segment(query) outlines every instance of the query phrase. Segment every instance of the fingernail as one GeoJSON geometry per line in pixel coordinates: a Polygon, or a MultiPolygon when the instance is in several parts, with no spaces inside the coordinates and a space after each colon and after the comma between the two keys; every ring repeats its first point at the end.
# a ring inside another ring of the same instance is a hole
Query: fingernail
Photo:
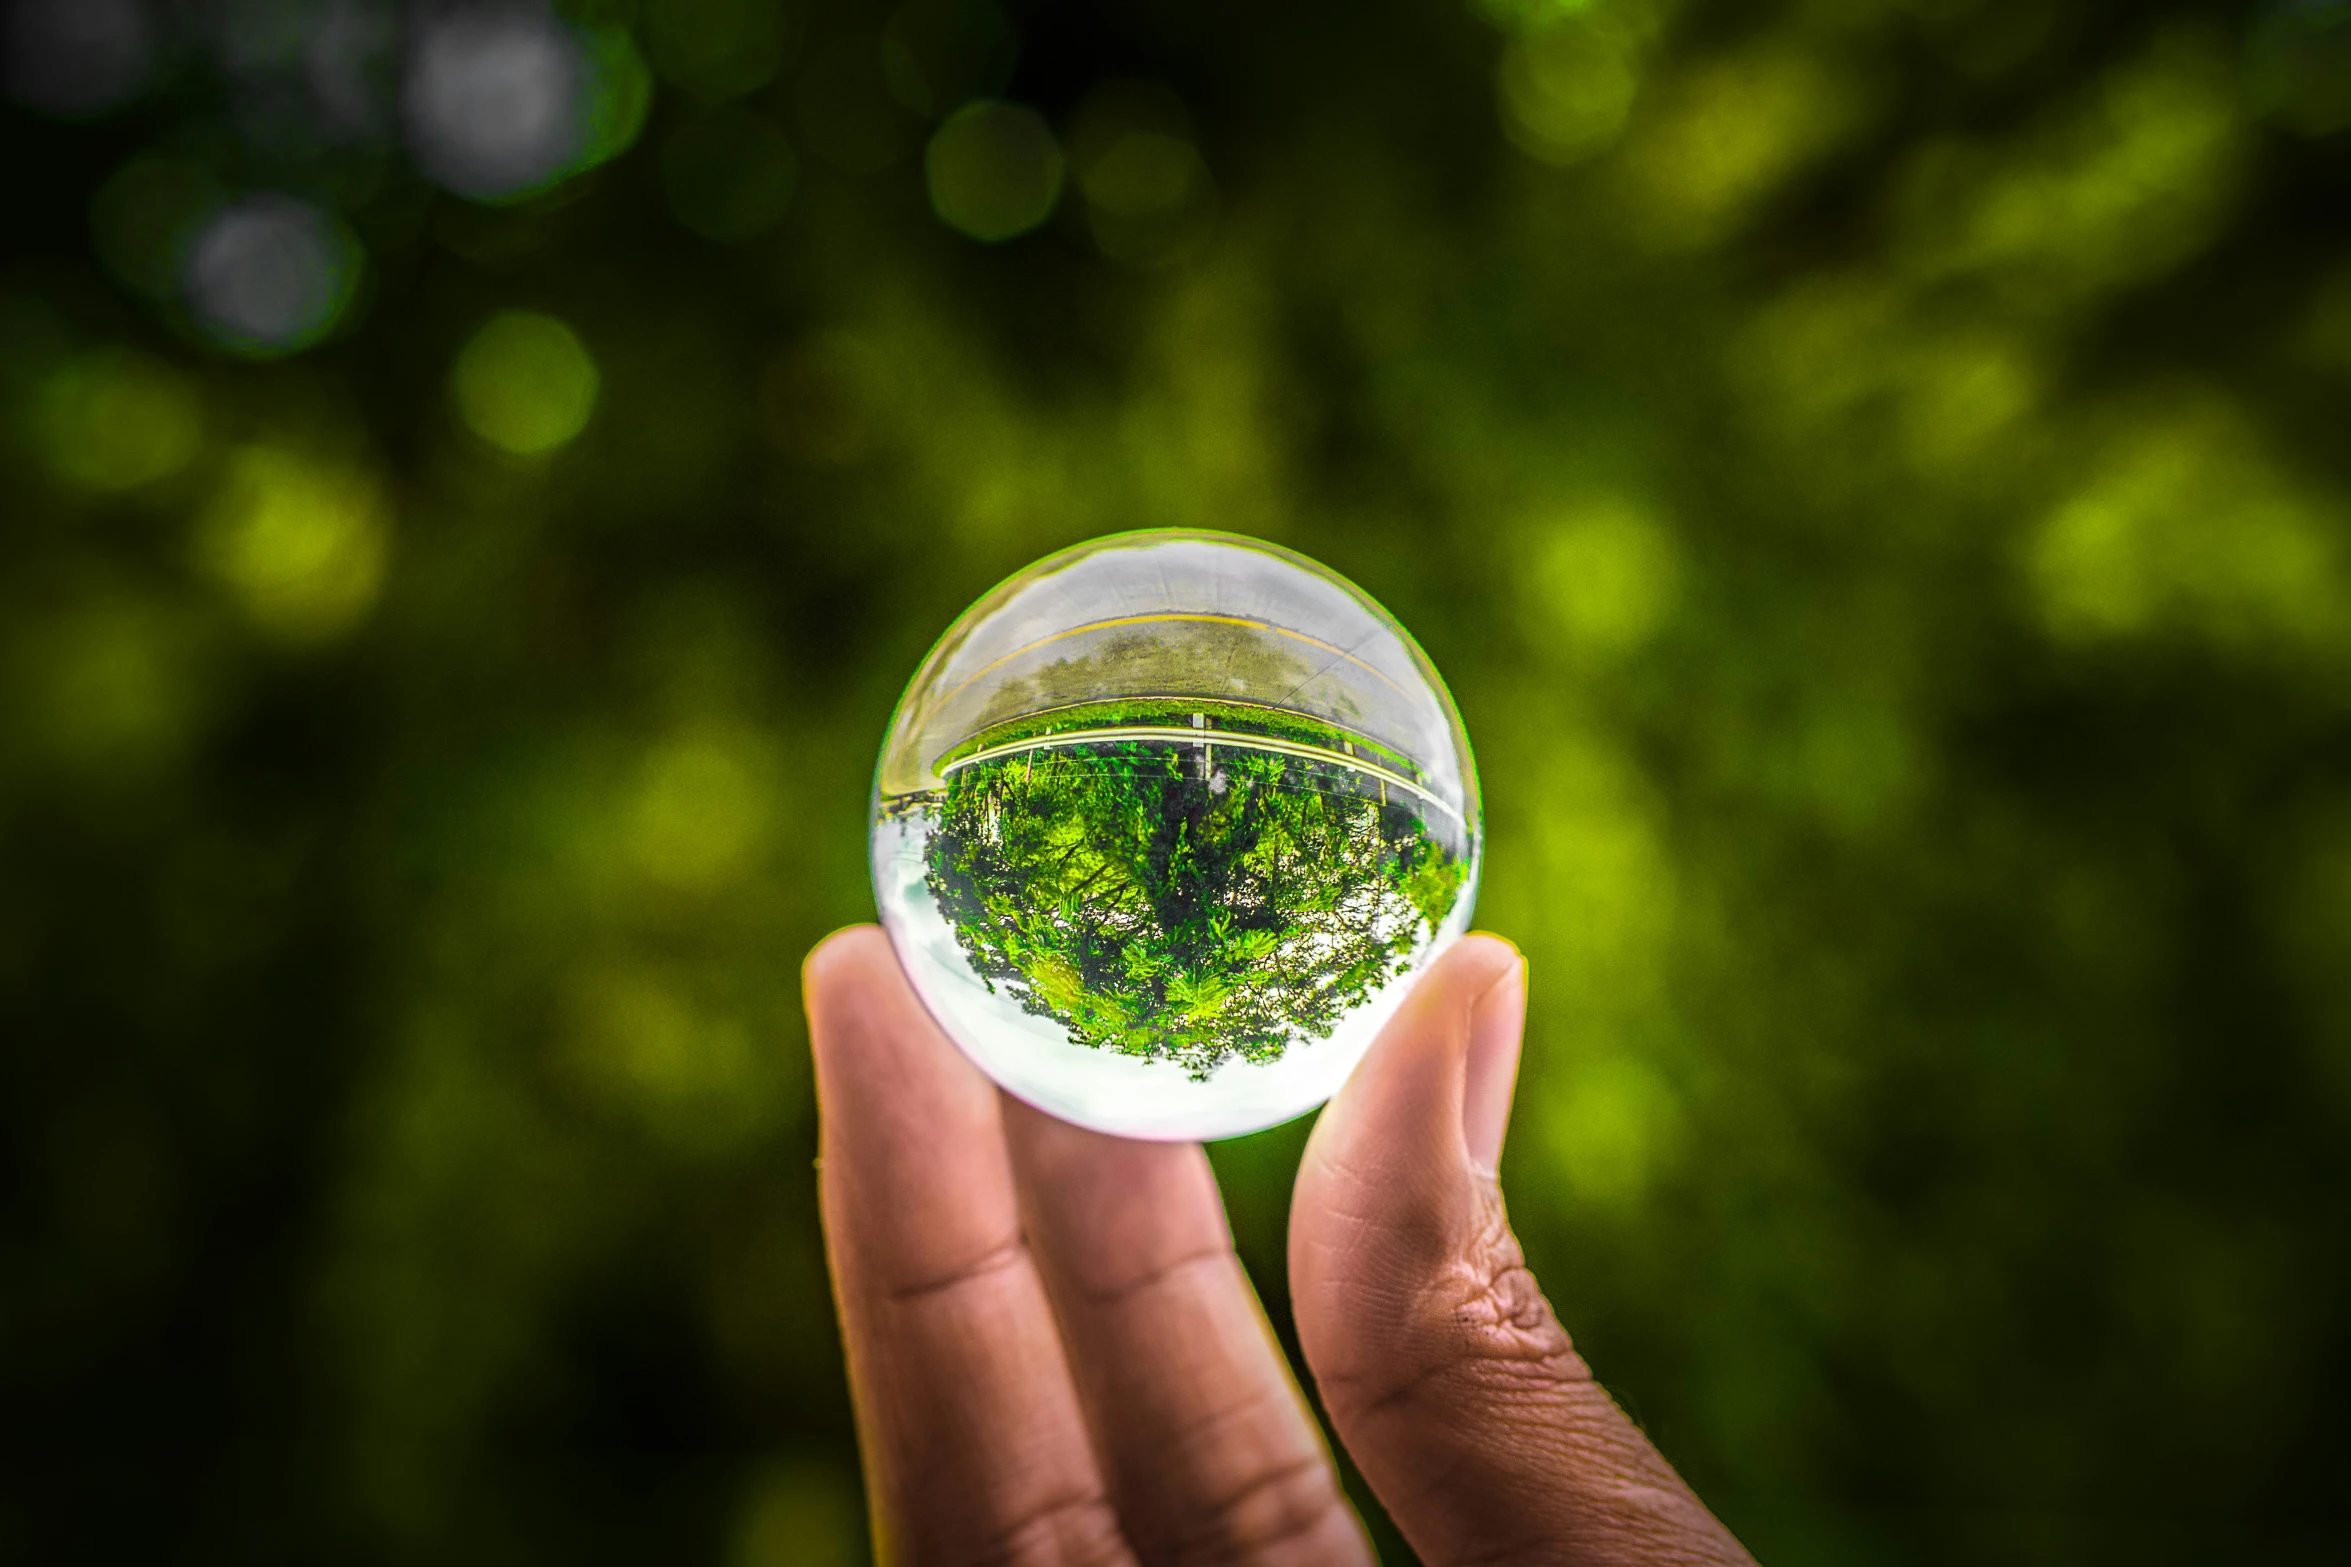
{"type": "Polygon", "coordinates": [[[1465,1068],[1463,1111],[1465,1145],[1474,1167],[1489,1177],[1496,1173],[1507,1129],[1521,1047],[1527,995],[1526,965],[1524,955],[1484,993],[1473,1009],[1465,1068]]]}

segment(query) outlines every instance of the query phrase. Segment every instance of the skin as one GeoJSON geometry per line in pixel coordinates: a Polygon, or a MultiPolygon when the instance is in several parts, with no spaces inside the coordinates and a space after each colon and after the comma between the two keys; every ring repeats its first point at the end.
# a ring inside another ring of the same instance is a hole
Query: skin
{"type": "MultiPolygon", "coordinates": [[[[945,1040],[904,981],[885,938],[870,925],[835,934],[810,954],[804,973],[822,1118],[820,1196],[880,1559],[920,1565],[1368,1564],[1372,1551],[1233,1249],[1216,1186],[1200,1147],[1119,1140],[1067,1125],[1001,1094],[945,1040]]],[[[1415,1550],[1432,1567],[1477,1563],[1671,1564],[1751,1561],[1593,1378],[1525,1265],[1494,1178],[1515,1080],[1526,995],[1524,962],[1506,941],[1473,935],[1429,970],[1315,1128],[1297,1180],[1288,1250],[1293,1300],[1303,1350],[1334,1428],[1415,1550]]]]}

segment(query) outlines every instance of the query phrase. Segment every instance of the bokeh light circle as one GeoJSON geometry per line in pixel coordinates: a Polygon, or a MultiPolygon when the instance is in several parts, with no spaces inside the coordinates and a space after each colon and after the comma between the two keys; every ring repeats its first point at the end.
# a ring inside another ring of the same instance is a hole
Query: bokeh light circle
{"type": "Polygon", "coordinates": [[[1439,677],[1409,635],[1367,595],[1306,557],[1234,535],[1154,530],[1099,539],[1034,564],[981,599],[945,634],[901,699],[877,768],[871,859],[881,916],[911,983],[956,1045],[1006,1090],[1067,1120],[1119,1135],[1167,1139],[1235,1136],[1301,1115],[1336,1092],[1419,972],[1468,927],[1482,844],[1477,781],[1464,730],[1439,677]]]}
{"type": "Polygon", "coordinates": [[[659,75],[702,102],[716,103],[739,97],[773,81],[790,57],[797,40],[797,12],[771,0],[647,0],[640,14],[648,48],[659,75]]]}
{"type": "Polygon", "coordinates": [[[1197,144],[1189,113],[1179,98],[1161,83],[1115,79],[1099,86],[1078,109],[1070,129],[1070,164],[1074,181],[1085,200],[1088,225],[1103,253],[1136,266],[1156,266],[1178,261],[1198,251],[1212,233],[1218,206],[1217,188],[1197,144]]]}
{"type": "Polygon", "coordinates": [[[935,212],[946,224],[975,239],[987,242],[1002,241],[1035,228],[1049,216],[1060,194],[1065,162],[1058,143],[1040,115],[1025,106],[984,101],[967,106],[948,118],[931,140],[925,157],[928,189],[935,212]]]}
{"type": "Polygon", "coordinates": [[[373,475],[348,463],[282,444],[262,443],[241,448],[229,458],[221,486],[196,524],[196,563],[230,593],[253,626],[271,639],[291,644],[321,643],[351,630],[373,607],[381,585],[390,540],[384,497],[373,475]]]}
{"type": "Polygon", "coordinates": [[[1564,166],[1604,149],[1624,129],[1639,85],[1635,63],[1625,38],[1586,19],[1571,17],[1516,38],[1502,56],[1497,84],[1504,129],[1516,146],[1542,161],[1564,166]]]}
{"type": "Polygon", "coordinates": [[[275,357],[311,346],[333,330],[354,297],[362,263],[360,246],[336,216],[312,204],[281,193],[252,195],[218,210],[194,238],[184,266],[183,289],[190,315],[201,332],[217,344],[250,357],[275,357]]]}
{"type": "Polygon", "coordinates": [[[484,442],[515,456],[539,456],[575,440],[592,416],[600,389],[600,376],[593,358],[572,328],[553,316],[527,311],[507,311],[489,320],[459,354],[452,371],[451,393],[460,417],[484,442]]]}
{"type": "Polygon", "coordinates": [[[124,492],[168,478],[184,470],[200,449],[203,429],[202,410],[195,390],[178,370],[155,357],[115,347],[79,357],[51,376],[42,388],[38,410],[46,454],[53,471],[85,489],[124,492]]]}
{"type": "Polygon", "coordinates": [[[521,11],[461,12],[426,26],[414,47],[405,84],[404,105],[410,152],[430,179],[457,194],[481,200],[508,199],[543,187],[560,177],[587,148],[590,128],[588,109],[589,62],[578,40],[554,18],[521,11]]]}

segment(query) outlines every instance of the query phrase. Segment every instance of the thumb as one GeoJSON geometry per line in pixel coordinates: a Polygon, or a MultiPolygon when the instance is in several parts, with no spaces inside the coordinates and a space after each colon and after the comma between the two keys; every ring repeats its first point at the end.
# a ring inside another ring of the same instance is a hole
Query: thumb
{"type": "Polygon", "coordinates": [[[1471,1561],[1615,1564],[1745,1563],[1751,1560],[1592,1377],[1525,1264],[1493,1176],[1514,1082],[1526,1000],[1525,963],[1506,941],[1473,935],[1429,969],[1315,1128],[1300,1171],[1292,1211],[1288,1268],[1301,1343],[1337,1432],[1417,1553],[1434,1567],[1471,1561]]]}

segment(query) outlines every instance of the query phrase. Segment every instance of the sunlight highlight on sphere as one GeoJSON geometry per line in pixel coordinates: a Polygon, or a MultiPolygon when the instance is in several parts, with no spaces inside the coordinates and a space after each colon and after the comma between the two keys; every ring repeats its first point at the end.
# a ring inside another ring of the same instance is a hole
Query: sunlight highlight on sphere
{"type": "Polygon", "coordinates": [[[352,301],[361,268],[360,247],[337,218],[313,204],[271,192],[249,197],[218,210],[200,231],[188,251],[183,282],[187,305],[198,328],[215,343],[252,358],[276,357],[311,346],[332,331],[352,301]]]}
{"type": "Polygon", "coordinates": [[[1019,105],[984,101],[966,106],[948,119],[934,136],[926,154],[926,177],[934,212],[950,226],[972,238],[990,243],[1028,232],[1046,220],[1059,197],[1065,159],[1050,129],[1035,111],[1019,105]]]}
{"type": "Polygon", "coordinates": [[[1235,535],[1153,530],[1096,540],[1041,561],[994,589],[949,629],[902,697],[877,769],[871,860],[881,916],[911,983],[956,1045],[1008,1092],[1076,1123],[1119,1135],[1163,1139],[1232,1137],[1295,1118],[1334,1094],[1420,971],[1468,927],[1483,844],[1476,776],[1460,721],[1438,675],[1408,634],[1362,591],[1305,557],[1235,535]]]}
{"type": "Polygon", "coordinates": [[[451,392],[459,414],[470,429],[488,443],[515,456],[539,456],[575,440],[593,415],[601,380],[593,358],[569,326],[552,316],[515,310],[498,315],[480,329],[461,352],[452,371],[451,392]]]}
{"type": "Polygon", "coordinates": [[[453,193],[480,200],[505,200],[541,188],[562,176],[588,147],[589,62],[576,37],[551,17],[518,11],[460,12],[426,28],[415,46],[405,84],[404,105],[409,145],[418,164],[429,177],[453,193]]]}

